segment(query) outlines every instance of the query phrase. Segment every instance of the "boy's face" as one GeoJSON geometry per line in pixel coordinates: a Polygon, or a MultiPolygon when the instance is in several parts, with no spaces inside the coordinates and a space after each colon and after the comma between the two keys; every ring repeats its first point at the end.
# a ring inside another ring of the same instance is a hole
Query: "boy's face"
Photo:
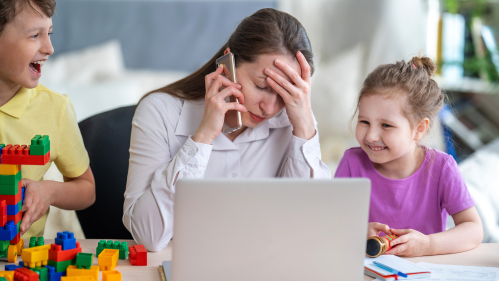
{"type": "Polygon", "coordinates": [[[0,36],[0,83],[5,87],[14,87],[16,84],[26,88],[33,88],[38,85],[38,81],[41,75],[41,68],[43,64],[54,51],[50,39],[50,35],[52,31],[52,19],[47,17],[35,4],[34,6],[39,13],[37,13],[27,6],[10,22],[5,26],[0,36]]]}

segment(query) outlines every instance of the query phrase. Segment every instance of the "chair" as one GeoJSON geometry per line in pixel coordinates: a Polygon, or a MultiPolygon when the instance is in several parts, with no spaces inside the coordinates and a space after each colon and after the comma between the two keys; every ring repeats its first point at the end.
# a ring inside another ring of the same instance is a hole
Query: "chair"
{"type": "Polygon", "coordinates": [[[84,233],[87,239],[132,239],[131,235],[122,222],[124,198],[129,162],[129,152],[132,121],[136,106],[128,106],[101,113],[83,120],[79,124],[84,143],[90,158],[90,166],[94,174],[96,186],[96,202],[87,209],[76,212],[84,233]]]}

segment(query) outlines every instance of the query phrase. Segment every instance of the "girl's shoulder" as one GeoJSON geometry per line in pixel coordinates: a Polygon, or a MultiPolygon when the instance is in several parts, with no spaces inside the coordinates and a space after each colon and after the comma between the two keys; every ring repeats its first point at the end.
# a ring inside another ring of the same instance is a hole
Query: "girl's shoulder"
{"type": "Polygon", "coordinates": [[[445,152],[432,148],[426,147],[426,154],[425,161],[431,165],[431,166],[443,168],[450,165],[456,165],[457,167],[457,164],[453,157],[445,152]]]}
{"type": "Polygon", "coordinates": [[[347,149],[344,153],[344,154],[343,158],[347,158],[349,161],[352,160],[356,161],[354,160],[364,161],[366,157],[368,157],[364,150],[360,147],[354,147],[347,149]]]}

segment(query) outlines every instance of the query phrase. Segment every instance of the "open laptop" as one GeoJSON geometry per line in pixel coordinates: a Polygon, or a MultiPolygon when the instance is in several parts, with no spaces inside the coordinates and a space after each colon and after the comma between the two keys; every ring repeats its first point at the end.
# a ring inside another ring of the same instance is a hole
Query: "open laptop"
{"type": "Polygon", "coordinates": [[[370,191],[370,181],[365,179],[304,180],[294,179],[272,179],[246,180],[181,180],[176,185],[174,216],[174,230],[171,281],[257,281],[270,280],[274,281],[307,280],[363,280],[370,191]]]}

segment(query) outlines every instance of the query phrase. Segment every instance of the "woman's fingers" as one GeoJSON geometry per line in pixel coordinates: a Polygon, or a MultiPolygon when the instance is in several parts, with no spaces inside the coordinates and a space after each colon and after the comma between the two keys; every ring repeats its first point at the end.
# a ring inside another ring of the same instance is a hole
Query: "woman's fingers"
{"type": "Polygon", "coordinates": [[[302,70],[301,77],[304,81],[309,82],[310,82],[311,72],[311,68],[308,62],[303,54],[299,51],[298,51],[296,55],[297,59],[300,64],[301,70],[302,70]]]}
{"type": "Polygon", "coordinates": [[[209,74],[205,76],[205,87],[206,89],[210,89],[214,81],[217,77],[223,73],[223,66],[221,65],[217,67],[216,71],[209,74]]]}
{"type": "MultiPolygon", "coordinates": [[[[281,60],[277,59],[274,62],[274,63],[278,69],[279,68],[286,75],[291,79],[292,83],[283,78],[286,81],[291,85],[293,84],[300,88],[304,86],[305,82],[299,74],[290,66],[281,60]]],[[[276,73],[276,74],[280,76],[280,75],[276,73]]]]}
{"type": "Polygon", "coordinates": [[[286,104],[288,104],[291,100],[291,96],[289,92],[287,91],[280,85],[274,80],[271,77],[267,77],[266,80],[269,85],[280,95],[285,103],[286,104]]]}
{"type": "Polygon", "coordinates": [[[227,112],[229,110],[236,110],[242,112],[247,112],[247,109],[242,105],[236,102],[232,102],[230,103],[226,103],[225,107],[226,111],[224,112],[227,112]]]}
{"type": "Polygon", "coordinates": [[[225,98],[229,96],[233,96],[237,98],[239,102],[239,103],[244,104],[244,96],[242,92],[238,89],[234,88],[235,87],[230,86],[221,91],[220,90],[219,96],[220,100],[225,100],[225,98]]]}
{"type": "Polygon", "coordinates": [[[227,78],[221,75],[218,75],[215,79],[211,85],[211,86],[207,92],[207,98],[212,97],[218,94],[220,89],[222,86],[227,88],[232,86],[233,87],[237,89],[241,89],[241,85],[238,84],[231,81],[227,78]]]}
{"type": "Polygon", "coordinates": [[[290,82],[280,75],[274,71],[268,68],[265,69],[265,74],[270,78],[276,82],[282,88],[286,90],[289,94],[296,95],[298,91],[298,88],[290,82]]]}

